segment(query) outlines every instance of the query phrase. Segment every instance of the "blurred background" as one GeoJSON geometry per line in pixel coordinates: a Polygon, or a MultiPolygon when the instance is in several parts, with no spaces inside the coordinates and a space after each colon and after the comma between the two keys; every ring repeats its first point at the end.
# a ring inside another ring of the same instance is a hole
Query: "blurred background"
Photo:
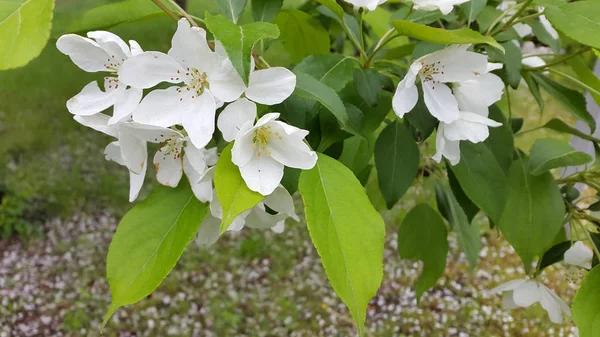
{"type": "MultiPolygon", "coordinates": [[[[68,30],[85,32],[88,22],[112,22],[118,14],[109,7],[117,1],[103,0],[57,0],[52,38],[40,56],[24,68],[0,72],[0,336],[100,336],[100,322],[110,303],[110,293],[105,277],[105,259],[108,246],[120,218],[132,206],[127,202],[128,176],[125,168],[104,160],[103,150],[110,138],[75,123],[65,106],[66,101],[92,80],[103,76],[83,72],[55,48],[55,39],[68,30]]],[[[317,254],[311,243],[304,223],[290,221],[283,235],[249,229],[237,234],[228,233],[207,250],[191,244],[173,272],[154,293],[142,302],[119,310],[105,329],[103,336],[353,336],[351,316],[328,284],[317,254]]],[[[553,325],[539,305],[526,310],[506,311],[501,308],[501,298],[486,292],[499,284],[525,275],[519,258],[482,217],[478,218],[484,244],[478,269],[470,270],[453,237],[445,276],[417,305],[412,284],[421,271],[419,263],[399,259],[396,230],[406,211],[419,202],[435,203],[433,178],[420,178],[392,211],[386,211],[375,183],[367,184],[369,196],[382,212],[387,226],[383,285],[369,307],[367,322],[369,336],[573,336],[573,324],[553,325]]],[[[118,25],[108,29],[126,40],[137,40],[145,50],[167,51],[176,25],[172,19],[161,14],[149,0],[131,1],[131,11],[149,11],[146,20],[118,25]]],[[[532,129],[558,116],[573,125],[574,119],[549,97],[545,97],[546,108],[542,116],[533,98],[522,85],[518,91],[511,91],[514,115],[524,118],[524,130],[532,129]]],[[[577,287],[567,281],[566,267],[560,264],[547,269],[548,285],[569,303],[577,287]]],[[[217,11],[211,0],[188,0],[188,10],[201,18],[205,11],[217,11]]],[[[536,137],[565,137],[549,131],[540,130],[526,134],[516,141],[527,150],[536,137]]],[[[298,7],[307,0],[285,0],[285,7],[298,7]]],[[[155,179],[147,179],[142,201],[155,179]]]]}

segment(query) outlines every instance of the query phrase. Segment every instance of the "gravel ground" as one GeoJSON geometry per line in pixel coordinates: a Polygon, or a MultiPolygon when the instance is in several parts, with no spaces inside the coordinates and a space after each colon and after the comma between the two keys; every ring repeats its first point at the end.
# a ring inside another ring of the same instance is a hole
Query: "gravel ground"
{"type": "MultiPolygon", "coordinates": [[[[222,238],[216,245],[206,250],[190,245],[176,268],[155,293],[139,303],[119,310],[104,331],[106,336],[354,336],[350,315],[329,286],[316,252],[310,242],[304,225],[291,223],[283,234],[248,230],[222,238]]],[[[119,220],[108,214],[75,215],[70,219],[55,219],[47,223],[44,238],[26,243],[15,240],[0,242],[0,337],[17,336],[100,336],[100,322],[110,300],[110,293],[104,275],[106,250],[119,220]]],[[[426,293],[418,305],[411,285],[419,273],[420,263],[402,260],[398,256],[395,231],[389,228],[384,255],[384,280],[380,291],[370,304],[367,321],[370,336],[573,336],[572,322],[553,326],[540,306],[510,312],[502,310],[499,296],[485,294],[487,289],[524,275],[518,258],[509,246],[492,231],[485,233],[479,270],[470,271],[452,236],[446,274],[434,289],[426,293]]],[[[549,285],[570,302],[575,288],[564,279],[564,266],[555,266],[547,272],[549,285]]]]}

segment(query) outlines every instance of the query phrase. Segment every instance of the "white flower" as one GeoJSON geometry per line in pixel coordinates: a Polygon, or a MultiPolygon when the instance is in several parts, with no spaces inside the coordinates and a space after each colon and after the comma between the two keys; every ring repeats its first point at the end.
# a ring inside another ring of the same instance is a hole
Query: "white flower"
{"type": "Polygon", "coordinates": [[[366,8],[370,10],[374,10],[376,9],[378,5],[385,3],[388,0],[344,0],[347,2],[357,7],[361,7],[366,8]]]}
{"type": "Polygon", "coordinates": [[[577,241],[566,251],[564,255],[564,259],[565,263],[572,265],[581,267],[587,269],[592,269],[592,260],[594,255],[592,250],[586,245],[581,241],[577,241]]]}
{"type": "Polygon", "coordinates": [[[418,76],[422,84],[425,104],[432,115],[443,123],[450,123],[461,118],[458,103],[451,90],[445,83],[455,83],[474,79],[486,72],[488,62],[485,55],[467,51],[468,45],[454,45],[424,56],[413,62],[407,74],[397,87],[393,100],[393,109],[400,119],[406,113],[412,110],[418,101],[418,92],[415,82],[418,76]]]}
{"type": "Polygon", "coordinates": [[[453,84],[453,93],[457,100],[460,113],[460,118],[451,123],[440,122],[437,132],[436,139],[436,153],[433,157],[434,161],[441,162],[443,156],[450,161],[451,165],[455,165],[459,163],[460,159],[460,140],[467,140],[474,143],[478,143],[486,140],[489,135],[489,131],[488,127],[496,127],[501,126],[501,124],[488,118],[489,111],[488,107],[501,99],[503,93],[504,85],[501,79],[490,71],[501,68],[501,64],[488,63],[487,73],[479,75],[476,78],[453,84]]]}
{"type": "MultiPolygon", "coordinates": [[[[280,113],[268,113],[259,119],[253,127],[253,117],[243,123],[236,137],[232,150],[232,162],[239,167],[241,175],[249,188],[266,196],[272,193],[279,184],[283,176],[284,166],[303,169],[311,169],[316,164],[317,156],[302,140],[308,135],[308,131],[297,128],[280,121],[276,121],[280,113]]],[[[232,118],[231,122],[238,124],[238,120],[232,118]]]]}
{"type": "Polygon", "coordinates": [[[76,65],[87,72],[107,72],[111,74],[104,78],[104,92],[100,89],[96,81],[92,81],[83,88],[81,92],[67,102],[67,108],[73,115],[89,116],[114,106],[113,116],[109,121],[110,125],[129,117],[138,105],[142,97],[142,90],[134,87],[127,88],[126,84],[120,82],[116,76],[122,64],[129,58],[143,52],[137,41],[129,40],[131,48],[120,38],[112,33],[104,31],[94,31],[87,34],[88,38],[72,34],[63,35],[58,40],[56,45],[59,51],[69,56],[76,65]]]}
{"type": "MultiPolygon", "coordinates": [[[[268,228],[277,233],[283,233],[286,218],[290,217],[296,221],[300,221],[295,212],[293,200],[289,193],[283,186],[279,185],[272,193],[256,206],[251,209],[244,212],[236,217],[227,230],[236,232],[241,230],[245,227],[260,229],[266,229],[268,228]],[[267,212],[265,206],[278,213],[272,214],[267,212]]],[[[202,246],[209,246],[216,242],[220,234],[220,225],[222,217],[222,208],[214,191],[210,207],[210,212],[201,225],[197,239],[197,243],[202,246]]]]}
{"type": "Polygon", "coordinates": [[[453,9],[454,6],[468,2],[469,0],[413,0],[414,5],[414,9],[428,11],[434,11],[438,9],[445,15],[449,14],[453,9]]]}
{"type": "MultiPolygon", "coordinates": [[[[516,12],[515,6],[518,2],[514,0],[503,0],[496,8],[502,11],[505,11],[510,16],[514,15],[516,12]]],[[[518,23],[513,25],[513,27],[517,33],[521,38],[532,34],[532,29],[529,25],[522,23],[518,23]]],[[[503,23],[505,23],[510,19],[507,17],[502,20],[503,23]]]]}
{"type": "Polygon", "coordinates": [[[551,290],[544,285],[535,280],[522,279],[508,282],[491,290],[493,294],[503,293],[503,305],[505,309],[514,309],[518,307],[526,308],[535,303],[539,302],[548,313],[551,321],[554,323],[559,324],[563,322],[563,315],[569,316],[571,315],[569,306],[551,290]]]}
{"type": "Polygon", "coordinates": [[[145,52],[125,61],[119,73],[119,79],[125,83],[139,88],[150,88],[161,82],[178,83],[183,85],[151,91],[142,101],[133,114],[134,121],[145,124],[167,127],[178,124],[183,125],[191,140],[198,149],[207,145],[213,135],[216,109],[224,102],[233,102],[245,91],[245,85],[229,59],[221,56],[209,48],[205,31],[196,27],[191,27],[185,19],[181,19],[172,41],[172,47],[167,54],[156,52],[145,52]]]}

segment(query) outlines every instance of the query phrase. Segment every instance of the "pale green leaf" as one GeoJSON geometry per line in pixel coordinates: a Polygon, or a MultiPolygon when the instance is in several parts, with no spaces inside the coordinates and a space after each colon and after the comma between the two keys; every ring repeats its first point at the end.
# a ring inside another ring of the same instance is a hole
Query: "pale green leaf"
{"type": "Polygon", "coordinates": [[[544,250],[551,246],[556,236],[564,224],[565,208],[560,191],[552,175],[548,172],[538,176],[532,175],[523,161],[517,159],[511,167],[507,180],[508,192],[507,202],[499,222],[498,226],[508,241],[519,255],[523,261],[525,269],[528,272],[535,257],[544,253],[544,250]]]}
{"type": "Polygon", "coordinates": [[[265,22],[256,22],[238,26],[221,15],[214,16],[207,12],[205,13],[205,22],[208,28],[213,34],[222,44],[231,62],[246,84],[248,83],[251,63],[252,51],[254,44],[262,39],[271,38],[277,38],[279,35],[279,31],[276,25],[265,22]]]}
{"type": "Polygon", "coordinates": [[[385,227],[381,217],[371,204],[363,188],[352,172],[339,162],[320,153],[318,161],[313,169],[301,173],[299,187],[305,207],[306,220],[311,238],[320,256],[328,278],[333,288],[348,307],[356,324],[360,336],[364,336],[364,324],[368,303],[376,293],[381,283],[383,274],[383,247],[385,235],[385,227]]]}
{"type": "Polygon", "coordinates": [[[502,70],[506,75],[506,80],[511,87],[515,89],[518,87],[521,81],[522,57],[522,53],[520,47],[518,47],[511,41],[509,41],[501,44],[505,48],[504,61],[505,64],[502,70]]]}
{"type": "Polygon", "coordinates": [[[583,165],[592,161],[592,157],[586,153],[577,151],[569,144],[559,140],[553,139],[537,139],[531,149],[529,161],[529,170],[532,175],[539,175],[548,171],[554,168],[570,166],[576,166],[583,165]]]}
{"type": "Polygon", "coordinates": [[[329,54],[330,45],[329,34],[325,28],[321,25],[319,21],[304,12],[297,10],[284,10],[279,13],[274,21],[278,26],[281,33],[280,39],[284,47],[290,54],[294,62],[299,62],[307,56],[315,54],[329,54]]]}
{"type": "Polygon", "coordinates": [[[50,33],[52,22],[54,4],[54,0],[13,0],[0,2],[0,70],[4,70],[23,66],[39,55],[47,43],[50,33]]]}
{"type": "Polygon", "coordinates": [[[338,54],[330,54],[326,55],[312,55],[302,60],[293,70],[295,72],[299,72],[307,74],[313,77],[332,89],[336,91],[340,91],[345,87],[347,83],[353,80],[354,63],[350,57],[346,57],[338,54]]]}
{"type": "Polygon", "coordinates": [[[104,326],[117,309],[123,306],[135,303],[143,299],[155,290],[176,264],[188,244],[194,237],[207,212],[207,205],[197,200],[186,181],[182,181],[177,188],[169,188],[158,185],[145,200],[134,207],[124,216],[119,225],[110,245],[107,258],[107,277],[112,295],[112,303],[104,319],[104,326]]]}
{"type": "Polygon", "coordinates": [[[247,0],[213,0],[217,6],[217,7],[221,13],[234,23],[238,23],[237,22],[246,5],[247,0]]]}
{"type": "Polygon", "coordinates": [[[562,5],[559,7],[551,6],[546,7],[544,13],[547,18],[554,27],[556,29],[572,39],[595,48],[600,48],[600,34],[597,33],[600,31],[600,1],[595,1],[578,1],[562,5]]]}
{"type": "Polygon", "coordinates": [[[214,183],[217,197],[222,207],[223,211],[221,226],[221,233],[226,231],[236,217],[245,211],[250,209],[255,206],[265,198],[262,195],[249,189],[243,179],[238,168],[231,160],[231,150],[234,143],[230,143],[223,151],[220,156],[216,166],[214,183]]]}
{"type": "Polygon", "coordinates": [[[600,139],[594,137],[584,133],[575,128],[568,125],[566,123],[559,119],[554,118],[547,122],[543,127],[546,128],[551,129],[558,132],[574,135],[583,139],[598,143],[600,143],[600,139]]]}
{"type": "Polygon", "coordinates": [[[339,19],[343,19],[344,13],[345,15],[343,8],[334,0],[315,0],[332,11],[339,19]]]}
{"type": "Polygon", "coordinates": [[[468,2],[461,5],[460,4],[460,8],[463,13],[468,19],[469,23],[474,21],[483,10],[487,4],[487,0],[472,0],[468,2]]]}
{"type": "Polygon", "coordinates": [[[399,227],[398,234],[398,249],[399,253],[402,258],[415,259],[423,261],[423,270],[420,276],[415,283],[415,288],[417,300],[429,289],[434,286],[445,270],[448,250],[447,231],[446,226],[438,213],[427,204],[421,204],[414,207],[406,216],[399,227]]]}
{"type": "Polygon", "coordinates": [[[399,34],[411,37],[420,40],[434,43],[445,44],[487,44],[503,51],[505,49],[495,40],[489,36],[484,36],[473,30],[465,28],[454,30],[450,30],[435,28],[412,22],[401,20],[396,20],[391,23],[395,27],[399,34]]]}
{"type": "MultiPolygon", "coordinates": [[[[600,79],[589,67],[581,56],[577,56],[572,58],[567,61],[571,68],[575,73],[580,81],[587,85],[598,92],[600,92],[600,79]]],[[[597,104],[600,104],[600,95],[590,92],[593,98],[597,104]]]]}
{"type": "Polygon", "coordinates": [[[580,287],[574,298],[572,306],[572,312],[573,320],[578,328],[580,337],[600,337],[600,291],[598,291],[598,286],[600,283],[600,266],[596,266],[581,283],[580,287]]]}
{"type": "Polygon", "coordinates": [[[252,11],[255,21],[269,22],[273,21],[281,9],[283,4],[283,0],[251,0],[252,7],[252,11]]]}
{"type": "Polygon", "coordinates": [[[404,124],[396,121],[387,126],[381,133],[375,145],[375,161],[380,189],[385,199],[388,209],[392,208],[410,187],[416,176],[419,168],[419,162],[420,156],[418,147],[413,139],[411,134],[404,124]]]}

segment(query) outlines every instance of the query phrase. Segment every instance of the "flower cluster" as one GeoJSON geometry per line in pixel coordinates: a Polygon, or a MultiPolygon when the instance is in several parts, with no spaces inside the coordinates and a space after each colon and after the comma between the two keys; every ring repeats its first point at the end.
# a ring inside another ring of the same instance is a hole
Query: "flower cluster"
{"type": "MultiPolygon", "coordinates": [[[[214,50],[210,47],[204,30],[190,25],[186,19],[180,19],[169,52],[145,51],[133,40],[127,44],[115,34],[103,31],[89,32],[87,38],[72,34],[62,36],[57,42],[57,48],[72,59],[75,64],[87,72],[108,72],[102,91],[95,81],[85,86],[82,91],[67,102],[67,108],[78,122],[115,138],[105,149],[105,157],[128,168],[130,175],[130,201],[134,201],[142,188],[147,168],[147,143],[161,144],[153,159],[157,181],[164,186],[176,187],[185,173],[197,198],[203,202],[210,202],[211,215],[205,221],[209,224],[219,222],[222,211],[213,188],[214,169],[218,160],[217,147],[207,148],[213,140],[216,124],[227,142],[235,141],[232,156],[249,188],[266,196],[265,200],[254,208],[239,216],[229,229],[239,230],[246,225],[255,228],[271,228],[276,231],[283,231],[283,222],[288,216],[297,219],[291,197],[280,184],[285,166],[310,170],[315,164],[318,156],[303,142],[308,132],[279,121],[279,113],[269,113],[258,119],[256,104],[273,105],[281,103],[292,94],[296,85],[296,75],[284,68],[271,68],[251,71],[247,87],[219,42],[215,41],[214,50]],[[169,83],[168,87],[152,90],[143,97],[143,90],[152,88],[160,83],[169,83]],[[113,106],[112,117],[101,112],[113,106]],[[222,111],[216,123],[217,110],[222,107],[222,111]],[[276,213],[272,214],[265,211],[265,205],[276,213]]],[[[215,241],[220,231],[212,232],[214,226],[209,225],[201,227],[212,234],[205,237],[206,243],[215,241]]]]}
{"type": "MultiPolygon", "coordinates": [[[[449,14],[453,9],[454,6],[470,1],[471,0],[413,0],[413,5],[415,9],[427,11],[432,11],[439,10],[445,15],[449,14]]],[[[361,7],[370,10],[375,10],[377,6],[383,4],[388,0],[344,0],[347,2],[357,7],[361,7]]]]}
{"type": "Polygon", "coordinates": [[[490,72],[501,66],[489,63],[485,55],[473,52],[467,50],[470,45],[453,45],[444,49],[421,57],[412,63],[405,77],[398,85],[393,100],[393,109],[400,119],[415,107],[418,100],[418,90],[415,83],[419,78],[422,88],[424,101],[431,115],[440,121],[437,133],[436,144],[437,152],[433,158],[440,163],[443,156],[448,159],[452,165],[456,165],[460,160],[460,140],[466,140],[476,143],[484,141],[489,135],[488,127],[496,127],[502,124],[488,118],[488,107],[501,99],[504,87],[502,80],[490,72]]]}

